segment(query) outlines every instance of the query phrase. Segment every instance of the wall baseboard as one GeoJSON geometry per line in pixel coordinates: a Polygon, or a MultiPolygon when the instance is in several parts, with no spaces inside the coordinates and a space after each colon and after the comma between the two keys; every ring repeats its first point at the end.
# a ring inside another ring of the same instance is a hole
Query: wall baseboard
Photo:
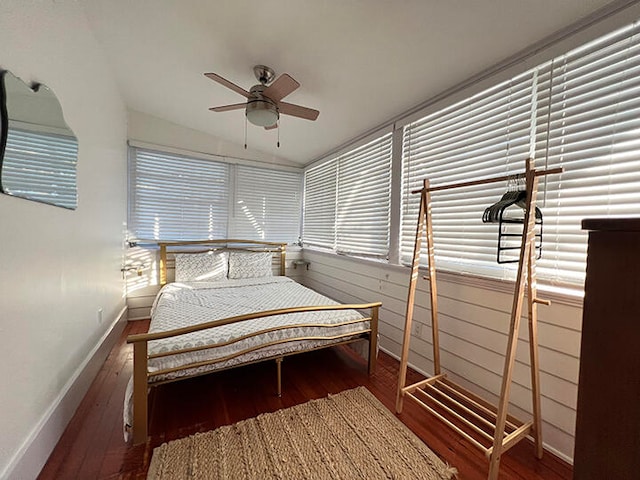
{"type": "Polygon", "coordinates": [[[80,365],[33,429],[0,476],[0,480],[19,479],[23,480],[36,479],[89,388],[113,346],[120,336],[127,322],[127,308],[125,304],[102,337],[80,365]]]}

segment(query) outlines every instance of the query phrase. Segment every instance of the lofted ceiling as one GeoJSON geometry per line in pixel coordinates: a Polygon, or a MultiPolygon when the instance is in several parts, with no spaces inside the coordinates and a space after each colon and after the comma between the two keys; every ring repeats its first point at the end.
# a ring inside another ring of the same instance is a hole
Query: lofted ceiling
{"type": "Polygon", "coordinates": [[[320,110],[319,120],[312,122],[282,115],[279,149],[276,145],[278,132],[248,125],[248,146],[278,159],[303,165],[481,71],[606,5],[608,0],[199,0],[81,0],[95,35],[104,48],[127,107],[243,146],[244,142],[244,110],[221,113],[209,112],[208,107],[243,102],[243,97],[206,78],[203,73],[214,72],[248,90],[256,81],[251,67],[257,64],[269,65],[279,74],[285,71],[301,83],[301,87],[284,100],[320,110]]]}

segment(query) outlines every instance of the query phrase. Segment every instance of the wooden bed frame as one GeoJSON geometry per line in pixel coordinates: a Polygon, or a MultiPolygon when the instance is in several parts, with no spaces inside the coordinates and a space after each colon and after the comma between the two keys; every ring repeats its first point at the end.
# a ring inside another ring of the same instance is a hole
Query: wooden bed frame
{"type": "MultiPolygon", "coordinates": [[[[277,368],[277,395],[281,396],[281,364],[284,357],[313,350],[351,343],[364,338],[369,340],[368,363],[368,371],[370,375],[374,372],[376,363],[379,309],[381,302],[339,305],[304,306],[265,311],[236,316],[172,330],[163,332],[131,335],[127,338],[127,343],[133,344],[134,352],[133,395],[133,444],[146,443],[148,432],[148,389],[153,386],[255,363],[271,360],[275,360],[277,368]],[[247,338],[274,331],[304,326],[306,325],[291,325],[264,329],[238,338],[233,341],[148,355],[148,342],[244,321],[284,314],[330,310],[346,310],[348,309],[370,309],[370,317],[331,325],[321,324],[307,324],[306,326],[338,327],[370,320],[369,328],[333,336],[304,336],[273,341],[259,346],[255,346],[227,356],[212,360],[194,362],[177,367],[164,369],[149,373],[148,368],[148,360],[163,356],[205,350],[238,342],[247,338]],[[154,377],[183,370],[220,363],[253,351],[282,343],[305,340],[335,340],[334,343],[264,358],[210,371],[187,375],[173,379],[151,382],[154,377]]],[[[226,251],[249,251],[270,252],[279,258],[279,274],[285,276],[286,243],[231,239],[215,240],[174,242],[159,242],[160,252],[160,284],[167,284],[167,272],[168,256],[175,248],[180,253],[200,253],[211,250],[226,251]]]]}

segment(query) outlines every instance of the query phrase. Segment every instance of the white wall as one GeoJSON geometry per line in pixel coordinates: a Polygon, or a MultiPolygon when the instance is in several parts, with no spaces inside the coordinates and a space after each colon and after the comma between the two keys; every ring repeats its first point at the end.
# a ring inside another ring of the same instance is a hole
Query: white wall
{"type": "Polygon", "coordinates": [[[0,477],[31,478],[37,474],[76,407],[65,403],[63,412],[55,408],[124,306],[124,284],[119,270],[122,262],[123,222],[126,218],[126,111],[102,53],[79,6],[75,2],[4,0],[0,3],[0,67],[10,70],[25,81],[41,81],[58,95],[67,122],[79,139],[78,188],[78,208],[75,212],[0,194],[0,377],[3,383],[0,404],[0,477]],[[98,322],[98,308],[103,308],[102,323],[98,322]],[[56,416],[54,426],[49,418],[53,412],[56,416]],[[47,439],[41,438],[45,423],[47,439]]]}
{"type": "Polygon", "coordinates": [[[209,134],[186,127],[140,112],[129,110],[128,137],[134,143],[139,142],[148,143],[163,151],[182,150],[188,152],[201,153],[243,159],[251,159],[250,163],[260,162],[268,164],[275,164],[291,166],[300,168],[300,165],[281,158],[275,155],[252,149],[250,139],[248,141],[248,148],[246,149],[239,145],[209,134]]]}
{"type": "MultiPolygon", "coordinates": [[[[500,389],[513,295],[513,284],[488,281],[472,283],[452,274],[440,274],[438,278],[438,301],[442,368],[453,380],[496,404],[500,389]]],[[[567,459],[572,459],[575,427],[581,320],[581,300],[556,298],[550,307],[542,306],[538,308],[543,430],[544,444],[567,459]]],[[[380,347],[399,358],[401,350],[410,269],[303,249],[303,257],[311,263],[301,281],[310,287],[341,302],[383,301],[380,315],[380,347]]],[[[411,341],[410,364],[423,372],[433,374],[430,310],[428,283],[420,275],[414,318],[422,332],[411,341]]],[[[528,331],[525,318],[521,327],[512,389],[510,413],[525,421],[531,418],[531,401],[529,369],[528,331]]],[[[540,292],[539,297],[548,298],[540,292]]]]}

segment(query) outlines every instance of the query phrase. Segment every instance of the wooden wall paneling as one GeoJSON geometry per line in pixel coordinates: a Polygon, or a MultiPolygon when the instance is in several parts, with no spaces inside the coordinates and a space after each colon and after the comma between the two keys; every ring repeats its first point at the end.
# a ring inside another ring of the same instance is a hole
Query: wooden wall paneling
{"type": "MultiPolygon", "coordinates": [[[[442,315],[441,328],[443,335],[450,335],[461,340],[466,340],[469,344],[461,342],[455,345],[446,348],[451,351],[466,351],[470,349],[482,353],[477,347],[481,347],[497,354],[504,351],[505,325],[508,320],[508,312],[504,311],[504,318],[500,319],[495,314],[494,308],[486,305],[477,305],[441,296],[440,305],[442,313],[447,311],[447,315],[442,315]],[[496,323],[501,326],[504,333],[497,332],[488,328],[483,320],[492,315],[497,318],[496,323]],[[455,313],[455,317],[451,317],[448,313],[455,313]]],[[[522,367],[529,365],[528,345],[522,345],[525,349],[518,352],[518,364],[516,368],[515,381],[523,385],[529,385],[529,373],[522,367]]],[[[562,389],[564,395],[559,398],[550,394],[552,399],[562,403],[567,400],[572,407],[575,403],[575,384],[569,381],[563,386],[560,379],[550,376],[550,383],[557,383],[556,388],[562,389]]],[[[549,338],[562,343],[564,334],[574,337],[572,344],[579,342],[579,337],[573,332],[562,329],[555,331],[555,326],[551,324],[549,338]]],[[[414,318],[423,325],[423,334],[427,332],[424,327],[430,327],[428,309],[416,308],[414,318]],[[421,320],[426,319],[427,324],[421,320]]],[[[393,339],[397,342],[401,339],[402,331],[400,327],[401,315],[394,313],[394,327],[399,329],[393,339]]],[[[322,265],[313,271],[319,270],[322,275],[343,273],[343,269],[337,269],[333,266],[328,270],[322,265]]],[[[404,306],[398,300],[391,301],[384,296],[383,304],[387,307],[399,310],[404,306]]],[[[499,374],[501,366],[494,361],[499,358],[501,363],[502,356],[494,356],[492,372],[499,374]]],[[[354,274],[349,279],[361,285],[365,284],[358,273],[356,279],[354,274]]],[[[524,329],[520,333],[520,338],[526,343],[528,333],[524,329]]],[[[544,322],[540,322],[542,331],[541,336],[546,336],[544,322]]],[[[382,313],[382,317],[387,321],[389,316],[385,308],[382,313]]],[[[385,334],[390,330],[385,328],[380,333],[385,334]]],[[[477,362],[483,364],[487,362],[486,358],[477,362]]],[[[506,300],[507,294],[498,294],[506,300]]],[[[424,338],[426,342],[430,344],[430,338],[424,338]]],[[[470,358],[476,358],[478,354],[472,354],[470,358]]],[[[341,284],[338,289],[342,290],[345,286],[341,284]]]]}
{"type": "MultiPolygon", "coordinates": [[[[563,403],[575,386],[577,368],[575,318],[580,317],[580,310],[572,306],[555,304],[540,310],[539,326],[540,348],[540,361],[542,376],[542,394],[551,398],[542,400],[545,442],[569,458],[573,450],[572,423],[576,413],[563,403]],[[568,329],[560,326],[561,318],[569,318],[568,329]],[[555,378],[545,384],[546,373],[555,378]],[[560,381],[560,392],[556,393],[555,381],[560,381]],[[564,380],[570,385],[561,385],[564,380]]],[[[458,326],[477,329],[482,338],[490,339],[489,349],[496,351],[494,329],[488,328],[494,321],[495,310],[502,312],[508,310],[508,294],[467,286],[457,286],[450,282],[442,281],[440,291],[441,323],[443,332],[448,333],[447,315],[454,309],[456,317],[463,316],[471,309],[474,315],[458,326]]],[[[350,294],[349,284],[361,282],[360,264],[341,257],[329,259],[330,269],[324,270],[326,256],[306,252],[304,257],[311,261],[310,269],[306,274],[304,282],[329,296],[350,294]],[[329,272],[340,277],[339,289],[334,287],[338,279],[325,274],[329,272]],[[336,263],[343,263],[343,268],[337,268],[336,263]]],[[[400,348],[403,302],[395,297],[406,293],[406,288],[395,282],[407,277],[392,271],[390,283],[385,278],[384,266],[367,268],[368,275],[377,273],[383,285],[382,290],[392,293],[394,297],[388,297],[382,293],[383,308],[381,312],[381,346],[398,355],[400,348]]],[[[467,345],[462,342],[450,347],[454,355],[442,364],[455,375],[456,382],[463,378],[472,378],[469,388],[486,397],[486,373],[481,373],[470,363],[462,360],[467,345]]],[[[517,366],[516,379],[522,378],[523,392],[512,397],[512,406],[516,401],[520,406],[513,413],[523,418],[530,410],[529,384],[517,366]]],[[[424,371],[431,372],[434,364],[425,355],[412,353],[411,364],[424,371]]],[[[528,365],[528,351],[525,345],[527,335],[520,335],[518,356],[518,365],[528,365]]],[[[415,310],[415,317],[423,326],[428,326],[429,310],[420,305],[421,300],[415,310]]],[[[427,353],[431,347],[429,340],[420,340],[426,342],[414,350],[427,353]]],[[[418,298],[428,295],[428,291],[420,281],[418,298]]],[[[574,402],[568,404],[572,408],[574,402]]]]}

